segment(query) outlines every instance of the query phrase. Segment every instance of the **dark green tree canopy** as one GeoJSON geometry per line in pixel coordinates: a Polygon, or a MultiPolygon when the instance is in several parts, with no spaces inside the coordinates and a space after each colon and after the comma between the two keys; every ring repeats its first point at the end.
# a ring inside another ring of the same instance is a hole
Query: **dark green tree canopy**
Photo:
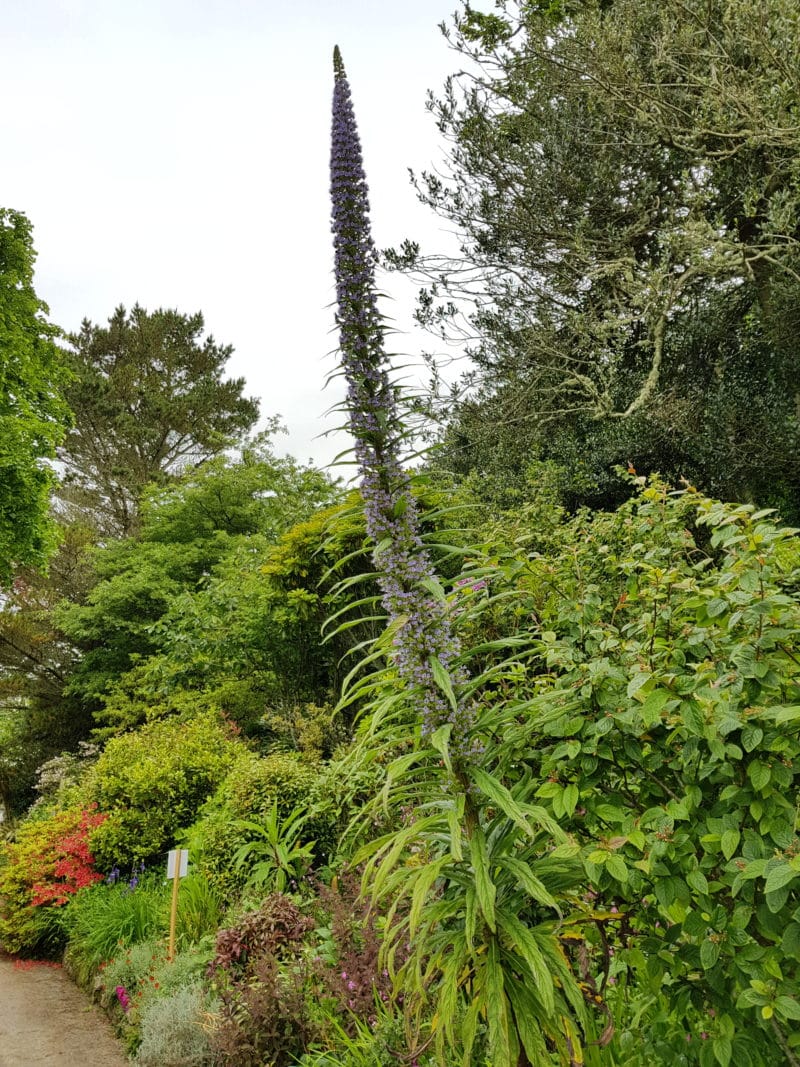
{"type": "Polygon", "coordinates": [[[184,315],[175,310],[161,309],[149,313],[137,304],[129,313],[120,305],[103,328],[85,320],[79,333],[70,336],[71,350],[69,357],[74,376],[67,395],[76,417],[61,454],[66,467],[65,483],[96,510],[100,523],[114,534],[125,535],[136,529],[140,493],[150,482],[161,483],[184,468],[213,457],[238,440],[252,427],[258,415],[258,401],[243,396],[244,379],[224,379],[224,367],[234,349],[217,343],[211,335],[204,338],[203,314],[184,315]]]}
{"type": "Polygon", "coordinates": [[[761,414],[752,426],[737,405],[749,395],[766,400],[771,431],[777,431],[779,450],[788,448],[796,468],[798,444],[795,389],[786,384],[797,380],[796,335],[800,307],[800,82],[793,57],[800,47],[800,20],[792,0],[588,0],[587,4],[498,1],[495,14],[464,9],[448,36],[469,72],[451,80],[431,108],[449,145],[449,172],[424,173],[419,182],[420,195],[460,236],[460,255],[422,258],[413,242],[389,256],[395,265],[423,269],[421,320],[445,332],[461,328],[468,337],[481,399],[492,401],[491,417],[512,423],[512,434],[551,453],[554,436],[575,431],[577,450],[596,450],[598,434],[616,442],[615,462],[633,459],[638,467],[654,457],[673,476],[690,476],[727,495],[757,500],[763,478],[758,474],[769,466],[772,470],[776,433],[770,432],[765,450],[761,414]],[[725,481],[735,448],[751,459],[725,481]],[[720,450],[712,469],[692,458],[720,450]],[[473,302],[467,321],[458,315],[462,297],[473,302]],[[640,455],[630,455],[631,444],[645,445],[640,455]],[[698,408],[698,391],[706,390],[706,403],[698,408]],[[714,326],[725,319],[725,337],[714,326]]]}
{"type": "Polygon", "coordinates": [[[0,208],[0,582],[8,579],[13,563],[42,563],[53,541],[53,531],[48,516],[53,471],[47,460],[53,458],[68,416],[61,392],[65,378],[63,361],[54,340],[58,332],[46,319],[48,309],[35,293],[32,282],[34,258],[31,225],[22,213],[0,208]]]}

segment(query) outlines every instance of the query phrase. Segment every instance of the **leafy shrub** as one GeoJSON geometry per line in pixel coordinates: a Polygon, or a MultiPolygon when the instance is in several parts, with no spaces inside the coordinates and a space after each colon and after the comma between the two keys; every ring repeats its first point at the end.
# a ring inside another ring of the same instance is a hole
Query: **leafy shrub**
{"type": "MultiPolygon", "coordinates": [[[[100,965],[94,985],[104,1007],[116,1015],[130,1050],[135,1050],[150,1030],[150,1042],[158,1042],[158,1012],[151,1021],[152,1027],[147,1021],[154,1004],[179,993],[182,989],[198,986],[212,954],[211,940],[207,939],[204,943],[177,953],[172,961],[168,961],[165,941],[148,940],[126,947],[119,946],[114,957],[100,965]]],[[[184,1046],[182,1041],[176,1047],[176,1052],[184,1046]]],[[[181,1055],[187,1054],[185,1048],[181,1055]]]]}
{"type": "MultiPolygon", "coordinates": [[[[274,804],[281,819],[287,819],[295,808],[303,809],[314,803],[319,791],[320,767],[306,763],[295,753],[276,753],[264,758],[245,751],[202,810],[199,819],[184,836],[184,841],[195,858],[199,869],[222,896],[239,894],[247,883],[248,871],[235,863],[236,854],[250,842],[263,836],[265,818],[274,804]],[[247,822],[258,824],[249,828],[247,822]]],[[[315,855],[326,854],[334,838],[335,818],[321,806],[303,830],[303,839],[316,841],[315,855]]]]}
{"type": "Polygon", "coordinates": [[[303,844],[307,821],[301,811],[296,810],[283,820],[278,817],[278,803],[274,801],[271,810],[259,821],[239,820],[232,825],[247,835],[248,839],[236,852],[233,859],[235,867],[246,872],[246,887],[257,887],[260,892],[271,890],[282,892],[287,889],[296,890],[309,871],[313,850],[313,842],[303,844]]]}
{"type": "MultiPolygon", "coordinates": [[[[800,597],[797,592],[800,543],[794,531],[778,528],[765,511],[713,501],[692,490],[674,493],[655,481],[613,514],[582,514],[567,523],[548,554],[528,556],[499,542],[487,549],[489,599],[470,608],[463,626],[497,643],[482,646],[485,722],[497,740],[494,774],[515,799],[529,780],[535,797],[580,848],[583,871],[582,903],[574,901],[570,958],[587,994],[615,1020],[605,1036],[608,1057],[639,1067],[654,1063],[766,1066],[791,1061],[800,1013],[800,849],[795,808],[800,762],[800,597]]],[[[498,867],[493,869],[497,901],[505,891],[498,867]]],[[[411,880],[398,873],[393,892],[411,880]]]]}
{"type": "Polygon", "coordinates": [[[278,1067],[293,1063],[308,1045],[315,1031],[305,989],[308,971],[302,956],[303,940],[314,923],[287,897],[276,893],[268,897],[258,910],[245,914],[236,926],[218,932],[216,953],[209,967],[213,988],[219,998],[220,1006],[211,1040],[215,1062],[236,1067],[255,1067],[266,1062],[278,1067]]]}
{"type": "Polygon", "coordinates": [[[324,758],[330,758],[337,745],[345,741],[346,730],[340,718],[334,715],[330,704],[318,705],[306,703],[264,712],[260,722],[263,728],[280,743],[298,751],[308,762],[316,762],[324,758]]]}
{"type": "Polygon", "coordinates": [[[307,763],[298,754],[281,752],[265,757],[259,757],[250,753],[238,761],[222,784],[215,798],[225,805],[235,817],[244,818],[267,812],[275,801],[278,805],[279,815],[285,817],[295,808],[303,804],[314,785],[318,771],[307,763]]]}
{"type": "Polygon", "coordinates": [[[141,1021],[141,1043],[134,1061],[142,1067],[203,1067],[214,1062],[210,1046],[210,1039],[205,1020],[214,1007],[200,983],[182,986],[166,996],[155,999],[143,1009],[141,1021]]]}
{"type": "Polygon", "coordinates": [[[126,864],[138,860],[149,860],[172,846],[178,830],[189,825],[203,802],[222,781],[241,750],[241,744],[229,726],[214,713],[205,713],[187,722],[170,719],[151,723],[134,732],[110,739],[87,784],[88,793],[110,817],[92,836],[91,843],[99,865],[108,870],[116,863],[126,864]]]}
{"type": "Polygon", "coordinates": [[[33,818],[22,824],[17,833],[15,842],[4,846],[5,862],[0,874],[0,898],[3,904],[0,919],[0,936],[6,949],[13,952],[45,950],[54,951],[64,943],[61,916],[53,913],[83,888],[103,878],[95,867],[94,858],[88,844],[91,832],[105,820],[104,814],[75,808],[53,815],[33,818]]]}
{"type": "Polygon", "coordinates": [[[313,921],[303,914],[295,903],[281,893],[275,893],[268,896],[258,909],[245,913],[235,926],[218,931],[215,947],[215,954],[209,966],[209,974],[213,975],[218,969],[228,972],[245,971],[251,961],[262,955],[278,956],[286,953],[287,949],[294,950],[313,925],[313,921]]]}

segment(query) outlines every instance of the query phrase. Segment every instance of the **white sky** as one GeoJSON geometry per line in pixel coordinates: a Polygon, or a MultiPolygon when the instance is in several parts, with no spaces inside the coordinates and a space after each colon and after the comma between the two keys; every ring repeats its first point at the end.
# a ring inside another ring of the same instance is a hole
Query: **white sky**
{"type": "MultiPolygon", "coordinates": [[[[417,202],[406,174],[442,159],[440,136],[424,106],[426,89],[438,89],[459,63],[436,28],[458,6],[455,0],[74,0],[20,0],[3,5],[0,99],[4,100],[0,205],[24,211],[32,221],[38,258],[35,285],[57,325],[73,331],[84,317],[103,324],[118,303],[204,312],[207,331],[236,350],[227,370],[247,380],[246,394],[260,397],[263,416],[281,414],[291,433],[275,442],[302,460],[329,461],[344,442],[316,437],[342,419],[322,416],[338,395],[321,387],[332,367],[332,255],[329,231],[328,164],[333,45],[340,44],[350,80],[364,149],[376,244],[383,248],[410,236],[441,245],[440,223],[417,202]]],[[[397,301],[384,309],[409,331],[410,290],[396,279],[397,301]]],[[[407,353],[431,346],[431,338],[408,335],[393,339],[407,353]]]]}

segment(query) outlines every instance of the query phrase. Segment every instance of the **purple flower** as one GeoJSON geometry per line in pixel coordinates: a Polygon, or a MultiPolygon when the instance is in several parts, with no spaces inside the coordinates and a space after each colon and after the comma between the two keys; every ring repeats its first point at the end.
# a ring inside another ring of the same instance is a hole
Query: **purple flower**
{"type": "Polygon", "coordinates": [[[382,318],[377,306],[375,278],[377,255],[371,234],[367,185],[349,85],[338,48],[334,49],[334,83],[331,158],[331,189],[340,358],[347,385],[346,405],[360,473],[368,534],[374,543],[373,558],[378,571],[383,603],[394,633],[394,662],[401,680],[417,694],[423,737],[449,722],[451,726],[451,745],[456,753],[467,755],[474,708],[467,702],[457,698],[454,706],[441,682],[448,679],[455,695],[467,678],[456,662],[460,652],[432,563],[421,541],[417,508],[402,461],[403,426],[395,388],[390,379],[382,318]]]}
{"type": "Polygon", "coordinates": [[[115,993],[119,1003],[126,1014],[129,1011],[130,1003],[129,995],[123,986],[120,985],[115,988],[115,993]]]}

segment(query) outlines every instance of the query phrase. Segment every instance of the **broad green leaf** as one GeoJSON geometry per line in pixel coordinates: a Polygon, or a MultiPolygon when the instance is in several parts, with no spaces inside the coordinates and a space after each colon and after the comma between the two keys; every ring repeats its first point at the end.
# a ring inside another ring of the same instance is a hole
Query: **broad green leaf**
{"type": "Polygon", "coordinates": [[[730,829],[723,832],[721,836],[721,850],[726,859],[730,860],[737,850],[740,838],[740,833],[738,830],[730,829]]]}
{"type": "Polygon", "coordinates": [[[672,694],[663,689],[655,689],[646,698],[640,710],[641,717],[644,725],[648,728],[653,725],[659,720],[661,712],[668,701],[672,698],[672,694]]]}
{"type": "Polygon", "coordinates": [[[720,1067],[729,1067],[732,1056],[732,1043],[729,1037],[719,1036],[713,1039],[713,1049],[715,1058],[720,1067]]]}
{"type": "Polygon", "coordinates": [[[771,893],[781,889],[797,878],[800,878],[800,871],[792,867],[789,863],[786,863],[774,868],[767,874],[764,888],[766,893],[771,893]]]}
{"type": "Polygon", "coordinates": [[[790,996],[783,995],[776,997],[775,1004],[775,1008],[780,1015],[785,1018],[794,1021],[800,1021],[800,1003],[795,999],[790,996]]]}
{"type": "Polygon", "coordinates": [[[724,614],[728,609],[728,602],[721,598],[713,598],[708,604],[706,608],[706,612],[709,618],[715,618],[724,614]]]}
{"type": "Polygon", "coordinates": [[[570,784],[565,789],[562,798],[562,803],[565,815],[572,816],[577,806],[578,802],[580,796],[578,786],[574,784],[570,784]]]}
{"type": "Polygon", "coordinates": [[[769,782],[771,775],[770,768],[765,764],[758,761],[752,761],[748,768],[748,776],[753,786],[757,790],[761,790],[765,788],[769,782]]]}
{"type": "Polygon", "coordinates": [[[763,736],[763,730],[751,723],[745,726],[741,732],[741,743],[746,752],[752,752],[761,743],[763,736]]]}
{"type": "Polygon", "coordinates": [[[645,700],[644,696],[640,695],[640,690],[652,680],[653,676],[649,673],[637,673],[632,677],[627,686],[626,690],[628,697],[632,697],[636,696],[638,700],[645,700]]]}
{"type": "Polygon", "coordinates": [[[621,856],[614,854],[609,854],[608,858],[605,865],[608,872],[617,880],[624,883],[628,881],[629,872],[624,860],[621,856]]]}
{"type": "Polygon", "coordinates": [[[700,947],[700,958],[702,966],[705,970],[709,970],[717,963],[720,952],[720,947],[718,943],[708,940],[703,941],[700,947]]]}
{"type": "Polygon", "coordinates": [[[698,868],[689,872],[686,877],[686,881],[689,886],[697,892],[704,895],[708,893],[708,882],[705,876],[698,868]]]}

